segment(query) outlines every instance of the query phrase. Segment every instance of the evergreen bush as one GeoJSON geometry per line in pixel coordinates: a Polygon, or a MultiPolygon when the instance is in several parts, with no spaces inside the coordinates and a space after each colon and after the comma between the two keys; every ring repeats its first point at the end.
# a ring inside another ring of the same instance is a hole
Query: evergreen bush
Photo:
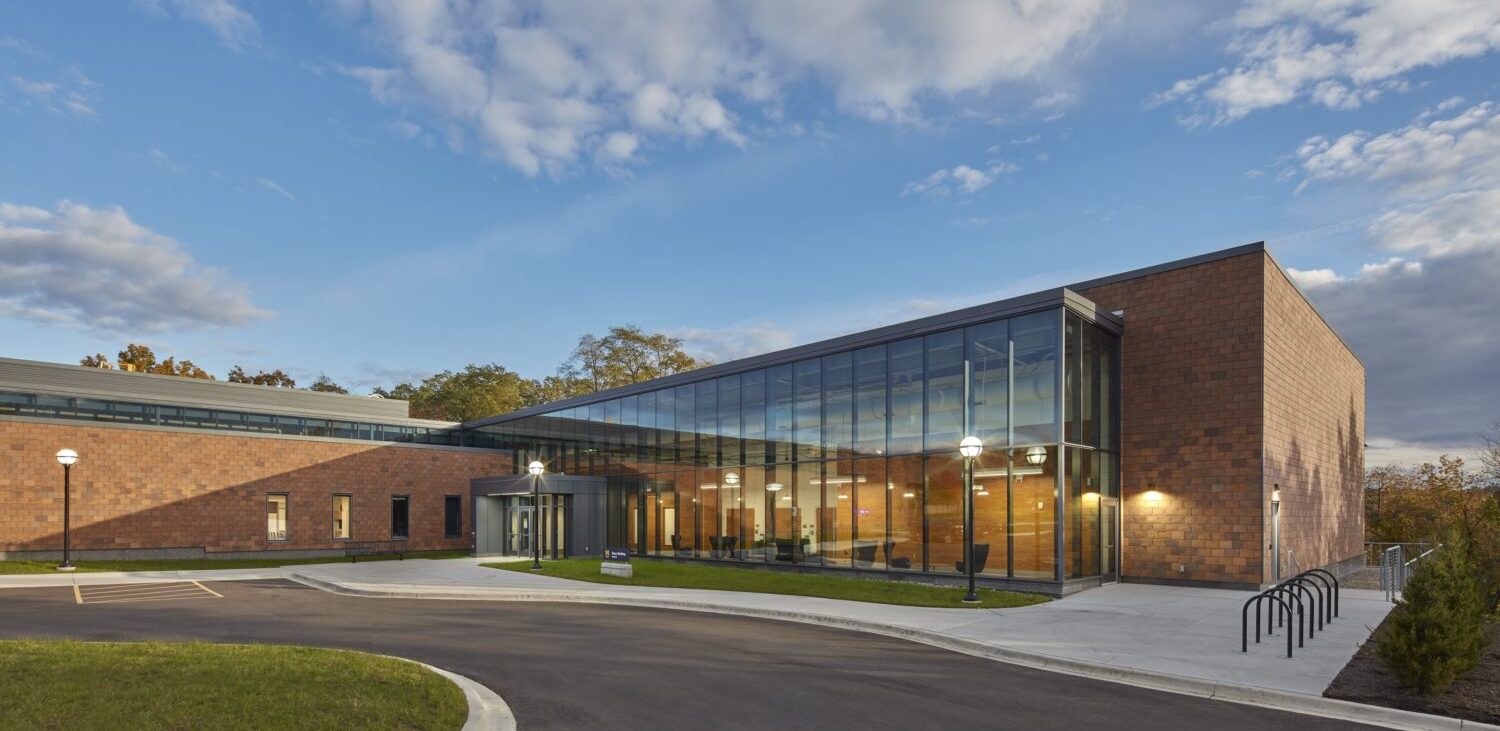
{"type": "Polygon", "coordinates": [[[1462,533],[1454,531],[1440,548],[1420,564],[1409,579],[1378,640],[1377,655],[1400,681],[1424,694],[1436,694],[1479,663],[1485,647],[1484,621],[1486,612],[1479,577],[1467,540],[1462,533]]]}

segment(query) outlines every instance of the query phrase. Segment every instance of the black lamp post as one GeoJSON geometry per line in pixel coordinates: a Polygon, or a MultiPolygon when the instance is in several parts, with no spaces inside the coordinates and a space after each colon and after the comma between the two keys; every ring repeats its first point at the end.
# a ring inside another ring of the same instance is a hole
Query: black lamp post
{"type": "Polygon", "coordinates": [[[77,452],[71,449],[63,449],[56,453],[56,459],[64,468],[64,520],[63,543],[63,560],[56,570],[65,571],[72,571],[76,568],[70,562],[70,469],[79,459],[77,452]]]}
{"type": "Polygon", "coordinates": [[[528,466],[528,470],[533,478],[533,523],[530,537],[532,541],[534,560],[530,570],[542,570],[540,559],[540,539],[541,529],[539,495],[539,479],[546,469],[541,461],[532,461],[528,466]]]}
{"type": "Polygon", "coordinates": [[[974,490],[973,486],[974,460],[982,453],[983,443],[978,437],[966,436],[960,442],[959,450],[965,461],[964,518],[964,565],[968,581],[968,590],[962,601],[968,604],[980,603],[975,584],[974,534],[974,490]]]}

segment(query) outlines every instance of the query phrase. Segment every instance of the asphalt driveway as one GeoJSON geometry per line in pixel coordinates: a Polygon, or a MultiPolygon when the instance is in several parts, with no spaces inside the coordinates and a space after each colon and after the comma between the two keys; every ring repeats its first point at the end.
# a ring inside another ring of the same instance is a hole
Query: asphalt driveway
{"type": "Polygon", "coordinates": [[[912,729],[944,728],[1129,730],[1142,729],[1354,729],[1368,726],[1151,690],[997,663],[891,638],[785,622],[691,612],[593,605],[356,598],[333,595],[284,580],[210,583],[221,598],[78,604],[71,588],[14,589],[0,593],[0,636],[122,640],[161,639],[317,645],[391,654],[417,659],[476,679],[499,692],[513,708],[522,729],[912,729]]]}

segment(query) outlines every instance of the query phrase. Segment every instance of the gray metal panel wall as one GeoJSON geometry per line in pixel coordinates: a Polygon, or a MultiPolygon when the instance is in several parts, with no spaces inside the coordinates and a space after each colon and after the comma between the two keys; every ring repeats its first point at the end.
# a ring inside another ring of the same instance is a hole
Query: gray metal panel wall
{"type": "Polygon", "coordinates": [[[5,390],[156,404],[343,419],[392,421],[409,419],[408,402],[400,400],[336,394],[120,371],[6,358],[0,358],[0,390],[5,390]]]}

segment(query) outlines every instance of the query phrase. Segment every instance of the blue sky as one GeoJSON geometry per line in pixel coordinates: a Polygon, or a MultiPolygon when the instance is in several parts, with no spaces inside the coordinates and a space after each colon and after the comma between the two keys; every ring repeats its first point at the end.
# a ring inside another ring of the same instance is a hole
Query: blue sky
{"type": "Polygon", "coordinates": [[[697,355],[723,360],[1262,239],[1367,363],[1371,463],[1469,450],[1500,408],[1493,384],[1500,232],[1500,11],[1493,2],[1340,0],[1323,4],[1081,1],[1036,12],[1014,2],[597,3],[159,0],[152,2],[17,2],[0,5],[0,349],[7,356],[68,362],[136,340],[223,374],[232,366],[286,369],[309,383],[320,371],[362,390],[476,362],[497,361],[530,377],[551,373],[581,334],[625,322],[682,336],[697,355]]]}

